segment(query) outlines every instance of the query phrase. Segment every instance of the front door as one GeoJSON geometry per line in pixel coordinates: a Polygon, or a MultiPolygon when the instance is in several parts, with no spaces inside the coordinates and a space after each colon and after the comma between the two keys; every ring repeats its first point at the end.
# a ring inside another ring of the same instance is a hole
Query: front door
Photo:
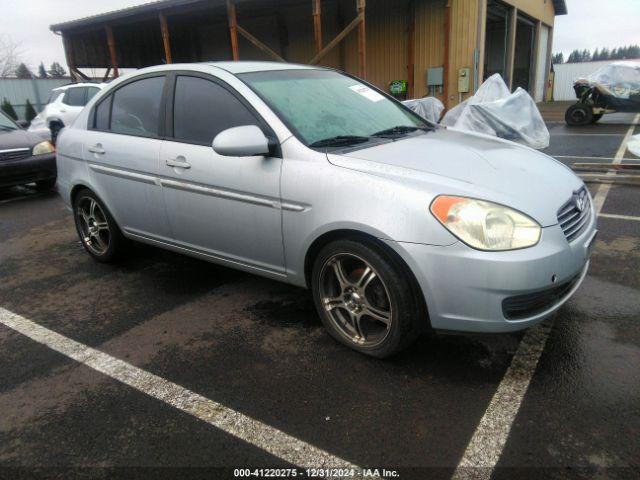
{"type": "Polygon", "coordinates": [[[173,81],[173,104],[168,107],[168,136],[172,138],[163,142],[160,155],[160,177],[172,238],[184,248],[235,264],[277,275],[284,273],[284,260],[281,225],[280,184],[281,158],[257,156],[251,157],[229,157],[216,154],[211,146],[214,137],[223,130],[241,125],[258,125],[264,132],[266,128],[259,117],[239,95],[225,83],[208,76],[185,75],[175,75],[173,81]]]}

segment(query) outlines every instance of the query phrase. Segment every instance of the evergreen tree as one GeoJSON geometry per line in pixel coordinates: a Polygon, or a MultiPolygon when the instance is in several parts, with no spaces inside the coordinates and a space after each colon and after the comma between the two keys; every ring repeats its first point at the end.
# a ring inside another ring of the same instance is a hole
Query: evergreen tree
{"type": "Polygon", "coordinates": [[[2,104],[0,105],[0,109],[8,116],[13,119],[17,121],[18,117],[13,106],[11,104],[6,98],[3,98],[2,104]]]}
{"type": "Polygon", "coordinates": [[[640,45],[636,45],[629,46],[628,54],[628,58],[635,59],[636,59],[640,58],[640,45]]]}
{"type": "Polygon", "coordinates": [[[558,52],[560,53],[553,54],[552,59],[552,63],[555,64],[560,64],[564,63],[564,56],[562,52],[558,52]]]}
{"type": "Polygon", "coordinates": [[[599,61],[600,59],[600,52],[598,48],[596,48],[594,52],[592,57],[592,61],[599,61]]]}
{"type": "Polygon", "coordinates": [[[41,78],[48,78],[48,74],[44,65],[43,62],[41,62],[38,68],[38,77],[41,78]]]}
{"type": "Polygon", "coordinates": [[[37,113],[34,108],[29,99],[26,100],[25,115],[25,119],[30,123],[37,115],[37,113]]]}
{"type": "Polygon", "coordinates": [[[27,79],[32,78],[32,74],[28,67],[23,63],[20,63],[17,68],[15,72],[16,77],[22,79],[27,79]]]}
{"type": "Polygon", "coordinates": [[[609,49],[605,47],[606,48],[603,48],[600,54],[601,60],[609,60],[611,57],[611,53],[609,49]]]}
{"type": "Polygon", "coordinates": [[[64,68],[57,62],[53,62],[50,67],[49,71],[49,75],[53,78],[61,78],[65,76],[66,72],[64,68]]]}
{"type": "Polygon", "coordinates": [[[582,53],[581,61],[584,62],[588,62],[592,61],[591,51],[584,49],[582,53]]]}

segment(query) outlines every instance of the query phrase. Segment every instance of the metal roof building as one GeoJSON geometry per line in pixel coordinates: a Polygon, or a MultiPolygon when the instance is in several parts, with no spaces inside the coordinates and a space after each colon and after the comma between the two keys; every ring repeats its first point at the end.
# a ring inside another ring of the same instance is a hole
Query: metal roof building
{"type": "Polygon", "coordinates": [[[137,68],[162,63],[220,60],[272,60],[325,65],[353,73],[386,90],[394,80],[406,80],[409,97],[437,95],[450,107],[472,94],[482,81],[492,73],[501,73],[511,87],[523,86],[541,101],[548,78],[555,15],[567,14],[565,0],[162,0],[54,25],[50,29],[62,34],[68,66],[75,77],[83,77],[82,68],[106,68],[116,77],[120,68],[137,68]]]}

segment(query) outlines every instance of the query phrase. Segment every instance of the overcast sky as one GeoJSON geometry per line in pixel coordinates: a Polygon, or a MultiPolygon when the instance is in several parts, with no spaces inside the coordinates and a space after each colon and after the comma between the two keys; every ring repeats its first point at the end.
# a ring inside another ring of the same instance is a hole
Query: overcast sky
{"type": "MultiPolygon", "coordinates": [[[[150,0],[0,0],[0,35],[7,35],[20,44],[23,59],[34,71],[42,60],[48,68],[52,61],[57,61],[65,65],[61,38],[52,33],[48,28],[50,24],[65,21],[148,2],[150,0]]],[[[554,52],[563,51],[566,57],[572,49],[594,49],[598,47],[615,47],[640,42],[640,0],[567,0],[569,15],[557,17],[554,38],[554,52]]]]}

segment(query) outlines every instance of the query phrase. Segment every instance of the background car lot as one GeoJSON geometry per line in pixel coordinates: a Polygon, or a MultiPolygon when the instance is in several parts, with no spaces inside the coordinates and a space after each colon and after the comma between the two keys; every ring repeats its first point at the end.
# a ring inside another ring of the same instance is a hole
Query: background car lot
{"type": "MultiPolygon", "coordinates": [[[[450,478],[480,431],[506,430],[504,448],[487,441],[478,456],[488,475],[497,459],[494,478],[590,478],[596,469],[605,469],[609,478],[630,478],[640,467],[637,433],[640,428],[640,324],[640,221],[609,216],[640,216],[640,188],[616,186],[607,189],[590,273],[578,293],[555,317],[530,334],[486,336],[425,336],[407,352],[384,362],[365,357],[336,344],[323,330],[307,291],[147,247],[136,247],[127,261],[116,267],[94,263],[83,251],[74,231],[72,218],[55,194],[38,195],[23,187],[0,192],[0,306],[50,330],[136,366],[296,438],[303,458],[309,444],[361,467],[399,468],[402,478],[450,478]],[[506,388],[516,393],[530,379],[530,386],[512,419],[487,414],[511,409],[509,395],[491,405],[495,393],[506,388]],[[543,350],[538,364],[529,361],[538,346],[543,350]],[[520,348],[524,336],[533,348],[520,348]]],[[[161,401],[55,351],[0,323],[0,462],[3,466],[224,467],[230,476],[234,467],[288,466],[285,460],[269,453],[269,439],[254,435],[243,422],[234,436],[175,408],[176,398],[161,401]]],[[[547,152],[565,163],[613,160],[635,116],[613,114],[594,127],[571,128],[559,123],[548,123],[553,139],[547,152]]],[[[590,186],[593,196],[603,199],[601,187],[590,186]]],[[[626,152],[624,162],[639,162],[626,152]]]]}

